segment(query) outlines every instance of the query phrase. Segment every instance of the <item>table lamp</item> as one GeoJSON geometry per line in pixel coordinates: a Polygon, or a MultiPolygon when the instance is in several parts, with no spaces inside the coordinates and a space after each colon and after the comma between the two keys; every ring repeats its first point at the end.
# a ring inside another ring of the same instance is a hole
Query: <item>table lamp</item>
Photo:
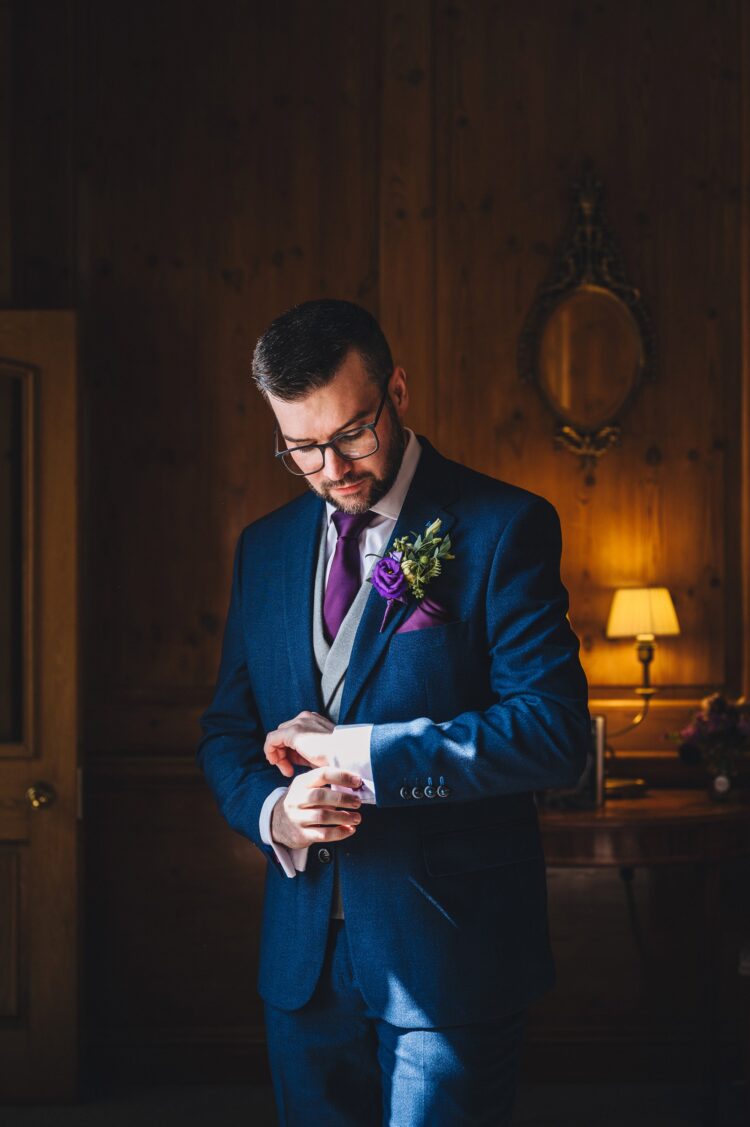
{"type": "MultiPolygon", "coordinates": [[[[637,657],[642,667],[642,683],[634,689],[643,701],[643,707],[630,723],[609,735],[615,737],[633,729],[644,721],[648,713],[650,700],[656,691],[650,680],[650,666],[654,657],[657,636],[679,635],[680,631],[678,620],[669,591],[666,587],[617,588],[613,597],[606,628],[606,637],[611,638],[634,637],[637,657]]],[[[605,794],[610,797],[631,797],[646,792],[646,782],[642,779],[611,778],[605,778],[605,794]]]]}

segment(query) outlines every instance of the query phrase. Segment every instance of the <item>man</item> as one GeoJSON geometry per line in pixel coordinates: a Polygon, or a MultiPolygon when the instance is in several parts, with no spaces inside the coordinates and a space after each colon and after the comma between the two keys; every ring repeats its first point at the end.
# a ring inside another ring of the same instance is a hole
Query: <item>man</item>
{"type": "Polygon", "coordinates": [[[302,496],[247,526],[238,539],[216,695],[203,716],[198,761],[230,826],[268,855],[259,976],[276,1099],[282,1124],[431,1127],[510,1123],[526,1009],[556,981],[547,928],[545,868],[533,792],[576,782],[584,765],[590,725],[579,643],[567,620],[568,596],[560,578],[561,534],[556,510],[544,497],[450,461],[403,424],[410,398],[404,369],[395,365],[377,321],[349,301],[304,302],[278,317],[257,342],[253,377],[276,417],[277,459],[310,487],[302,496]],[[385,568],[402,589],[410,561],[431,573],[418,598],[413,587],[392,600],[368,579],[385,568]],[[431,528],[431,549],[414,542],[431,528]],[[436,569],[429,562],[448,538],[436,569]],[[401,556],[389,555],[401,537],[401,556]]]}

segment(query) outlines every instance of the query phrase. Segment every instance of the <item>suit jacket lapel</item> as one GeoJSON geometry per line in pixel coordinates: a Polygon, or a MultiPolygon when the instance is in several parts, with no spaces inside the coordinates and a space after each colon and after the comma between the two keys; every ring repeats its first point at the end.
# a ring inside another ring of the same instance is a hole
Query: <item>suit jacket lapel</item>
{"type": "Polygon", "coordinates": [[[323,708],[319,677],[314,655],[312,630],[314,587],[317,555],[324,510],[324,500],[311,494],[304,499],[302,515],[291,523],[283,556],[284,585],[283,590],[285,633],[298,711],[306,710],[322,712],[323,708]]]}
{"type": "MultiPolygon", "coordinates": [[[[422,447],[422,452],[411,483],[385,553],[389,552],[394,540],[403,535],[422,532],[428,523],[439,517],[442,521],[441,534],[447,532],[455,520],[454,514],[444,508],[456,495],[455,485],[445,471],[449,466],[424,436],[417,435],[422,447]]],[[[396,605],[382,634],[380,628],[387,603],[373,586],[366,602],[354,640],[344,686],[338,722],[344,724],[351,713],[356,699],[384,653],[391,637],[412,608],[412,603],[396,605]]]]}

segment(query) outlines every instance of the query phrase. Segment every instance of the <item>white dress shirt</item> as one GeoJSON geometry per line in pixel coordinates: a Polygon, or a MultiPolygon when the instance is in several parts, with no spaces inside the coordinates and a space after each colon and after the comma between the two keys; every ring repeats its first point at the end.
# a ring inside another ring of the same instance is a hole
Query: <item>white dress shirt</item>
{"type": "MultiPolygon", "coordinates": [[[[378,558],[368,553],[383,554],[390,539],[421,454],[421,448],[414,432],[410,428],[404,427],[408,439],[397,476],[390,490],[370,508],[378,515],[365,529],[360,538],[360,575],[368,577],[378,558]]],[[[335,726],[330,737],[331,756],[329,765],[357,774],[362,780],[362,787],[356,792],[363,802],[376,803],[370,758],[370,748],[372,723],[335,726]]],[[[279,798],[286,793],[287,786],[282,786],[269,793],[260,812],[259,827],[262,841],[272,847],[286,875],[292,877],[306,868],[309,846],[293,850],[272,840],[270,828],[272,810],[279,798]]],[[[334,505],[326,501],[326,584],[332,563],[338,533],[331,516],[337,511],[334,505]]],[[[331,787],[346,792],[349,788],[331,787]]]]}

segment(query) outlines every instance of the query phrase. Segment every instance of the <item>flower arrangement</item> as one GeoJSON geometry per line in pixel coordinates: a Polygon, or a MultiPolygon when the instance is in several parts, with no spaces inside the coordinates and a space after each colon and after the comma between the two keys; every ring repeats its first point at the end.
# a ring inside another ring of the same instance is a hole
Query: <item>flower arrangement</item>
{"type": "Polygon", "coordinates": [[[380,558],[372,570],[369,580],[381,596],[388,601],[384,623],[395,602],[407,603],[409,594],[421,601],[425,595],[425,588],[432,579],[441,573],[443,560],[456,558],[451,554],[450,534],[440,537],[441,519],[436,519],[427,525],[422,534],[411,533],[415,538],[412,544],[406,535],[396,539],[390,552],[380,558]]]}
{"type": "Polygon", "coordinates": [[[688,765],[695,765],[702,760],[710,774],[716,777],[723,776],[726,780],[723,789],[728,789],[730,777],[738,775],[741,755],[750,751],[750,703],[742,696],[733,701],[717,691],[701,700],[701,707],[694,715],[690,723],[678,732],[670,734],[672,738],[680,741],[678,750],[681,760],[688,765]]]}

